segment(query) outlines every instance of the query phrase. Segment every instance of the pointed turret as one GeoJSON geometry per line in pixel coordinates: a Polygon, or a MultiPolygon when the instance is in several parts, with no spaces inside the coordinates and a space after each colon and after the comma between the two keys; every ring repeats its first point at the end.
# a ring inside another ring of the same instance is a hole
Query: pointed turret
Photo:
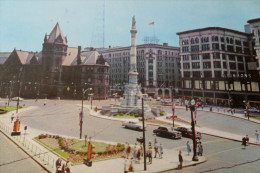
{"type": "Polygon", "coordinates": [[[48,37],[47,42],[50,43],[58,43],[67,44],[67,40],[63,35],[62,33],[59,25],[58,22],[57,23],[53,29],[48,37]]]}

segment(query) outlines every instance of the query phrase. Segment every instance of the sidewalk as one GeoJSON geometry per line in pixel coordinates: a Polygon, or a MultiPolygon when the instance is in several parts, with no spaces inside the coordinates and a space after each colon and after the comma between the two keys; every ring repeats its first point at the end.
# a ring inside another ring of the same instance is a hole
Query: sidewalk
{"type": "MultiPolygon", "coordinates": [[[[216,113],[228,116],[232,116],[233,117],[238,118],[252,122],[260,124],[260,120],[250,117],[249,121],[247,116],[246,118],[244,114],[242,110],[242,113],[238,113],[230,114],[232,113],[228,112],[228,108],[218,107],[214,107],[216,106],[212,107],[212,111],[210,111],[210,107],[199,108],[198,111],[202,111],[216,113]]],[[[185,107],[181,106],[176,106],[176,108],[181,109],[186,109],[185,107]]],[[[237,110],[237,112],[241,112],[241,110],[237,110]]]]}
{"type": "MultiPolygon", "coordinates": [[[[11,121],[11,116],[13,112],[6,113],[7,114],[0,116],[0,130],[11,140],[39,164],[48,172],[51,172],[55,173],[55,163],[59,156],[48,149],[42,145],[34,141],[33,138],[41,134],[47,133],[52,134],[48,132],[39,130],[29,127],[28,128],[25,135],[24,130],[25,123],[20,125],[21,136],[11,136],[13,125],[10,121],[11,121]]],[[[97,173],[95,172],[104,173],[122,173],[124,169],[126,167],[128,167],[130,160],[127,160],[127,164],[125,165],[125,158],[116,158],[112,159],[100,161],[96,161],[92,163],[92,167],[87,167],[86,165],[82,164],[73,165],[71,168],[72,173],[84,172],[97,173]]],[[[137,172],[159,172],[167,170],[171,170],[177,168],[178,164],[178,156],[179,150],[170,150],[164,149],[164,154],[163,159],[153,158],[153,164],[147,164],[147,171],[144,171],[143,160],[139,163],[133,163],[134,171],[137,172]]],[[[204,156],[199,157],[199,162],[193,162],[191,158],[192,156],[188,156],[186,152],[186,147],[184,146],[182,150],[183,160],[184,160],[183,167],[197,164],[205,162],[206,160],[204,156]]],[[[30,107],[19,110],[19,112],[25,112],[29,110],[35,109],[35,107],[30,107]]]]}

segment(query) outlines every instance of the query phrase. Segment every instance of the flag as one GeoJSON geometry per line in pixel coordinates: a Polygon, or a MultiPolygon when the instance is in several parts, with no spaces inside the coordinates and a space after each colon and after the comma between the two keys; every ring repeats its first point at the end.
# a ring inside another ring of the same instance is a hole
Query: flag
{"type": "Polygon", "coordinates": [[[154,22],[151,22],[147,24],[150,26],[154,26],[154,22]]]}

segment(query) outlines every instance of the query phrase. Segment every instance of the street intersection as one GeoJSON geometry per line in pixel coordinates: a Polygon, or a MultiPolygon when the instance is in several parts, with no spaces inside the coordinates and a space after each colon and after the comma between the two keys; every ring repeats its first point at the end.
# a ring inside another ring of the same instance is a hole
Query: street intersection
{"type": "MultiPolygon", "coordinates": [[[[193,167],[184,168],[181,172],[226,172],[230,171],[243,172],[243,170],[250,170],[250,172],[259,172],[260,168],[259,159],[260,147],[256,145],[251,145],[246,148],[246,150],[241,149],[241,143],[221,138],[208,135],[202,135],[202,141],[207,162],[193,167]]],[[[79,111],[81,102],[76,100],[62,100],[56,101],[52,100],[48,100],[46,106],[44,106],[44,100],[34,101],[36,100],[25,100],[22,104],[32,107],[32,109],[24,112],[18,113],[21,118],[21,123],[28,126],[28,132],[30,131],[30,127],[44,131],[47,133],[57,134],[79,138],[79,111]]],[[[128,142],[132,144],[136,143],[136,139],[143,135],[141,132],[126,129],[122,127],[122,122],[105,119],[99,117],[91,116],[89,109],[84,109],[83,128],[83,135],[86,134],[92,137],[92,139],[117,142],[123,143],[128,142]]],[[[259,124],[250,122],[244,120],[231,117],[210,112],[198,111],[197,124],[204,127],[225,131],[239,135],[243,135],[248,134],[252,140],[254,137],[254,131],[259,128],[259,124]]],[[[182,149],[184,154],[186,154],[186,142],[191,140],[187,138],[183,138],[180,140],[175,140],[158,137],[156,137],[160,144],[161,142],[165,149],[182,149]]],[[[147,143],[149,140],[153,141],[155,137],[152,132],[157,127],[153,124],[148,124],[146,132],[147,143]]],[[[183,109],[176,109],[176,115],[189,122],[190,112],[183,109]]],[[[108,99],[107,101],[93,101],[93,107],[98,106],[107,105],[111,103],[108,99]]],[[[89,101],[85,101],[84,107],[89,107],[86,105],[90,105],[89,101]]],[[[168,112],[170,113],[170,108],[163,108],[168,112]]],[[[15,102],[10,104],[16,104],[15,102]]]]}

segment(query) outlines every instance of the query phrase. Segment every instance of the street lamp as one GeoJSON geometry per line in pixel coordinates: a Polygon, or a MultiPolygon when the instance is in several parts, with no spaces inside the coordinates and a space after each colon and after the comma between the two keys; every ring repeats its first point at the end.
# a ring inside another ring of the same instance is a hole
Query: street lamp
{"type": "Polygon", "coordinates": [[[83,117],[83,105],[84,95],[88,90],[92,90],[92,88],[90,88],[86,89],[85,91],[83,87],[82,92],[82,107],[81,111],[79,115],[80,117],[79,116],[80,122],[80,140],[82,137],[82,131],[83,117]]]}
{"type": "Polygon", "coordinates": [[[197,156],[196,150],[197,144],[196,139],[196,135],[194,122],[193,113],[195,110],[195,100],[193,99],[192,98],[190,107],[191,113],[191,118],[192,134],[193,134],[192,136],[193,140],[192,138],[193,142],[193,156],[192,161],[197,161],[199,160],[197,156]]]}

